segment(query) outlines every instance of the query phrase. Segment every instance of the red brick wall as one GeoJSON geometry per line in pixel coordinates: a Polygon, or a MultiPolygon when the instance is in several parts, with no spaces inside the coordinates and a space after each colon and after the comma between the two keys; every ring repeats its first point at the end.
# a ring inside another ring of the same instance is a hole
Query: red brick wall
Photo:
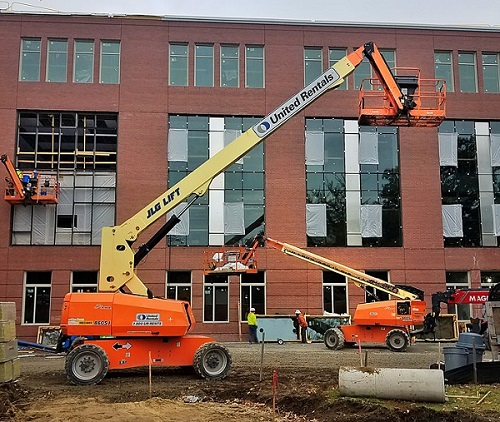
{"type": "MultiPolygon", "coordinates": [[[[368,41],[375,41],[380,48],[396,49],[397,66],[420,67],[423,77],[434,77],[434,49],[453,50],[457,75],[456,54],[460,51],[498,51],[500,33],[361,27],[332,27],[210,22],[172,22],[149,19],[102,18],[98,17],[5,15],[0,16],[0,61],[2,68],[0,89],[0,152],[14,156],[17,109],[32,109],[119,112],[117,223],[122,223],[164,191],[167,173],[166,150],[168,113],[254,116],[265,115],[303,87],[303,46],[322,47],[326,67],[329,47],[346,47],[350,50],[368,41]],[[94,84],[73,84],[71,73],[67,83],[45,83],[47,38],[69,38],[68,69],[72,69],[74,39],[96,39],[94,84]],[[240,89],[218,88],[219,56],[215,48],[215,88],[193,87],[194,43],[240,43],[240,89]],[[42,37],[41,83],[18,82],[20,37],[42,37]],[[101,39],[121,39],[121,83],[117,85],[99,85],[99,43],[101,39]],[[189,42],[190,67],[188,87],[168,87],[168,41],[189,42]],[[266,89],[244,89],[244,48],[246,44],[265,45],[266,89]]],[[[479,285],[479,271],[500,269],[497,248],[443,249],[437,129],[401,129],[400,152],[404,247],[397,248],[317,248],[314,252],[358,269],[390,271],[392,282],[415,285],[425,290],[429,301],[431,292],[445,288],[445,270],[471,271],[474,285],[479,285]]],[[[358,97],[350,77],[348,90],[330,92],[282,127],[265,142],[266,190],[266,232],[270,237],[302,247],[306,246],[305,215],[304,119],[311,116],[356,118],[358,97]]],[[[68,291],[71,270],[98,270],[99,247],[10,247],[10,205],[0,202],[0,300],[16,300],[20,321],[24,270],[53,270],[51,324],[58,324],[63,295],[68,291]]],[[[203,248],[167,248],[162,241],[138,268],[139,277],[158,295],[165,294],[165,270],[193,270],[193,308],[198,322],[195,332],[211,334],[219,340],[236,340],[238,336],[238,313],[239,287],[237,278],[230,279],[230,323],[202,323],[203,286],[202,282],[203,248]]],[[[259,264],[266,272],[268,314],[293,313],[296,308],[315,314],[322,312],[321,270],[273,250],[259,250],[259,264]]],[[[447,107],[449,119],[498,119],[499,95],[463,94],[449,93],[447,107]]],[[[352,312],[364,296],[363,291],[349,284],[349,307],[352,312]]],[[[38,327],[20,326],[17,337],[33,341],[38,327]]],[[[151,227],[137,243],[141,243],[155,231],[151,227]]],[[[245,340],[246,328],[243,323],[242,328],[245,340]]]]}

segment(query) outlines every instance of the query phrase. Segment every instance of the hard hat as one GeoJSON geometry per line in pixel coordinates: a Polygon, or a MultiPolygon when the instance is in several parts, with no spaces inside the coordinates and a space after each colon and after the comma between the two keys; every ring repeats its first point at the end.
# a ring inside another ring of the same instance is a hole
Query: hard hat
{"type": "Polygon", "coordinates": [[[296,310],[295,313],[296,314],[300,314],[301,313],[300,310],[296,310]]]}
{"type": "Polygon", "coordinates": [[[253,308],[250,308],[250,312],[255,312],[255,308],[251,307],[253,308]]]}

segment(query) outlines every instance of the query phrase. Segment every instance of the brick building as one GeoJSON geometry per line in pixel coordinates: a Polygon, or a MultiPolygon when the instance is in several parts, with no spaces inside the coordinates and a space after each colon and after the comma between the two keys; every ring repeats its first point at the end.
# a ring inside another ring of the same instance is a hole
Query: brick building
{"type": "MultiPolygon", "coordinates": [[[[290,22],[258,22],[122,17],[0,14],[0,152],[7,154],[21,171],[35,170],[59,177],[61,192],[59,205],[14,205],[0,202],[0,300],[17,302],[18,338],[34,340],[40,325],[58,325],[63,296],[70,291],[96,291],[99,264],[101,227],[121,224],[233,139],[310,82],[328,66],[367,41],[375,41],[391,66],[420,68],[423,77],[447,79],[447,120],[438,128],[357,127],[358,88],[363,78],[372,76],[369,64],[363,63],[341,88],[328,93],[296,116],[213,182],[208,193],[192,205],[181,224],[138,265],[138,275],[157,296],[190,299],[198,322],[196,333],[212,333],[217,340],[237,340],[245,310],[252,304],[260,314],[291,314],[297,307],[310,314],[352,312],[366,294],[343,278],[270,249],[258,250],[259,273],[226,277],[203,276],[204,251],[215,252],[222,246],[244,243],[260,232],[385,279],[423,289],[429,301],[431,293],[455,286],[488,286],[500,280],[500,255],[498,250],[500,189],[500,32],[490,29],[332,25],[290,22]],[[362,161],[364,132],[376,140],[376,160],[362,161]],[[371,206],[377,210],[374,220],[365,212],[371,206]]],[[[466,320],[477,310],[459,305],[459,319],[466,320]]],[[[137,243],[145,242],[160,226],[151,227],[137,243]]]]}

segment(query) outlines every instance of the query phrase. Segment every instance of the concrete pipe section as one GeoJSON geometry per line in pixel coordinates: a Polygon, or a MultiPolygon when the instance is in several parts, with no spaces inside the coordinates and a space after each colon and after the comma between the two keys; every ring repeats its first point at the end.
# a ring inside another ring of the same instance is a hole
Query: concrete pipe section
{"type": "Polygon", "coordinates": [[[444,374],[442,370],[426,369],[373,368],[367,367],[354,368],[350,367],[341,367],[339,370],[339,389],[341,393],[346,396],[350,396],[373,397],[387,399],[395,399],[426,402],[445,402],[444,374]]]}

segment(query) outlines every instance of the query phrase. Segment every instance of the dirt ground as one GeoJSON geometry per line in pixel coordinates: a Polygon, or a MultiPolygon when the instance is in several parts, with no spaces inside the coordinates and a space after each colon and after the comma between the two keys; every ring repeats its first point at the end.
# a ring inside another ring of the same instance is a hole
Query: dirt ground
{"type": "MultiPolygon", "coordinates": [[[[64,374],[64,356],[35,351],[21,351],[21,377],[18,382],[0,386],[0,420],[25,421],[93,421],[114,418],[124,421],[244,421],[328,421],[413,422],[446,421],[479,422],[500,420],[500,414],[477,407],[471,409],[455,406],[444,411],[427,404],[341,397],[338,393],[338,367],[343,366],[360,366],[360,355],[357,349],[329,350],[321,343],[304,344],[288,343],[282,344],[266,343],[263,355],[261,345],[249,345],[245,343],[226,343],[233,359],[232,369],[227,378],[220,381],[206,381],[181,369],[153,368],[151,388],[149,383],[148,368],[129,370],[111,371],[99,385],[84,387],[71,385],[64,374]],[[278,380],[274,407],[272,381],[275,370],[278,380]],[[260,364],[262,355],[263,359],[262,373],[260,364]]],[[[438,343],[424,342],[412,345],[406,353],[394,353],[384,348],[366,347],[368,366],[394,368],[426,368],[440,360],[438,343]]],[[[500,389],[500,385],[489,385],[489,389],[500,389]]]]}

